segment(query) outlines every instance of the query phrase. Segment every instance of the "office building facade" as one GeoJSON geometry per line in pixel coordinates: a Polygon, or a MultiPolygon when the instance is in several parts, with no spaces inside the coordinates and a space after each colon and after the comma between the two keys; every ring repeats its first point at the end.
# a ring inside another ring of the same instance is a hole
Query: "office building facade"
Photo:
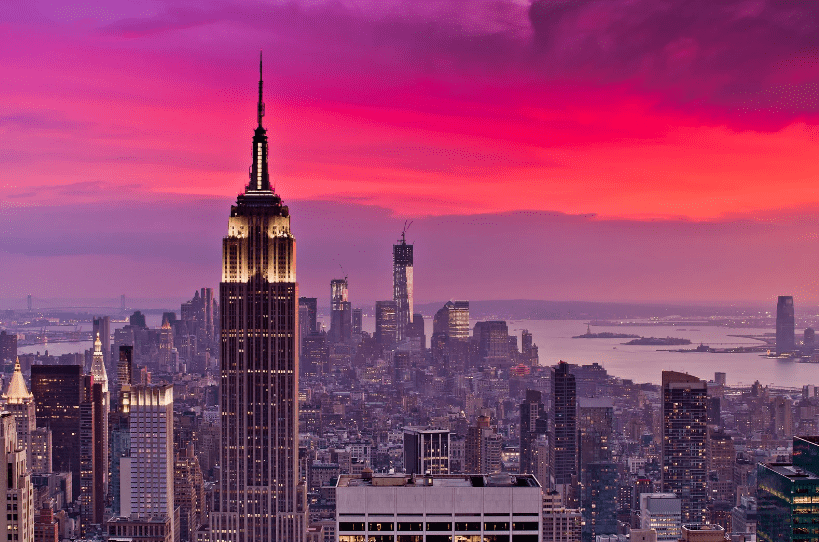
{"type": "Polygon", "coordinates": [[[450,474],[450,430],[440,429],[406,427],[404,431],[403,443],[404,455],[404,472],[409,474],[427,475],[425,474],[440,475],[450,474]]]}
{"type": "Polygon", "coordinates": [[[676,494],[681,497],[682,515],[682,523],[707,523],[707,483],[707,382],[687,374],[664,370],[662,374],[663,398],[662,483],[663,492],[676,494]]]}

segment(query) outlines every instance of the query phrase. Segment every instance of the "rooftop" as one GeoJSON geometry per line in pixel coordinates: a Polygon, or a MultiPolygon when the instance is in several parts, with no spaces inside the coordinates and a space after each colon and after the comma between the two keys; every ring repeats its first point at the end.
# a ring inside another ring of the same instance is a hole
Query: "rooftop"
{"type": "Polygon", "coordinates": [[[533,475],[504,474],[482,475],[442,475],[428,476],[402,474],[346,475],[339,476],[337,487],[462,487],[541,487],[533,475]]]}
{"type": "Polygon", "coordinates": [[[795,466],[791,463],[766,463],[765,467],[779,475],[792,479],[819,480],[819,477],[812,473],[801,468],[795,466]]]}

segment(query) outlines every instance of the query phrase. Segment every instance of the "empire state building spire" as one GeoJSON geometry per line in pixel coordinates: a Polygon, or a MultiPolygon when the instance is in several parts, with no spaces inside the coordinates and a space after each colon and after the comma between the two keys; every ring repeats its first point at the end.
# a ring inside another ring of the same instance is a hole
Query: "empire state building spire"
{"type": "Polygon", "coordinates": [[[250,181],[246,188],[246,194],[261,194],[268,195],[272,192],[269,179],[268,166],[268,142],[265,128],[262,125],[262,119],[265,114],[265,106],[263,98],[262,56],[260,51],[260,65],[259,96],[257,106],[257,126],[254,133],[253,142],[253,162],[250,169],[250,181]]]}

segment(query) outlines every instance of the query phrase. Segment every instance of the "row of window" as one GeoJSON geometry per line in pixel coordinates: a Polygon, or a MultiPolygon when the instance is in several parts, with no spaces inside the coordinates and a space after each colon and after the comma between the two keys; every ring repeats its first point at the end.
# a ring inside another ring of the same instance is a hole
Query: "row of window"
{"type": "MultiPolygon", "coordinates": [[[[373,532],[384,531],[407,531],[412,532],[425,531],[452,531],[453,522],[426,522],[426,530],[423,522],[400,522],[396,524],[392,522],[339,522],[339,531],[365,531],[365,524],[367,531],[373,532]]],[[[487,522],[454,522],[456,531],[510,531],[510,522],[495,521],[487,522]]],[[[539,530],[538,522],[511,522],[511,528],[515,531],[539,530]]]]}
{"type": "Polygon", "coordinates": [[[516,534],[512,536],[507,535],[455,535],[453,541],[453,536],[449,535],[364,535],[339,535],[338,542],[539,542],[539,535],[533,534],[516,534]]]}

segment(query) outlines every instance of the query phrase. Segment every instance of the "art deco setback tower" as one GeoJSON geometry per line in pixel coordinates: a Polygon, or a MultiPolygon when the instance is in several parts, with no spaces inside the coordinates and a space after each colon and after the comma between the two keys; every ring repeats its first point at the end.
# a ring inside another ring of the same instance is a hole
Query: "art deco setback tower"
{"type": "Polygon", "coordinates": [[[228,233],[223,242],[223,267],[220,291],[221,331],[221,441],[219,493],[215,500],[212,537],[216,541],[247,542],[301,542],[307,519],[298,502],[298,352],[297,348],[298,294],[296,279],[295,240],[290,231],[289,209],[271,188],[267,163],[268,142],[263,123],[262,80],[259,84],[258,123],[253,139],[253,159],[249,184],[231,208],[228,233]]]}
{"type": "Polygon", "coordinates": [[[413,317],[413,245],[406,243],[405,235],[406,228],[402,234],[400,243],[393,245],[393,270],[394,298],[396,303],[397,331],[396,338],[399,343],[406,338],[407,329],[411,322],[413,317]]]}

